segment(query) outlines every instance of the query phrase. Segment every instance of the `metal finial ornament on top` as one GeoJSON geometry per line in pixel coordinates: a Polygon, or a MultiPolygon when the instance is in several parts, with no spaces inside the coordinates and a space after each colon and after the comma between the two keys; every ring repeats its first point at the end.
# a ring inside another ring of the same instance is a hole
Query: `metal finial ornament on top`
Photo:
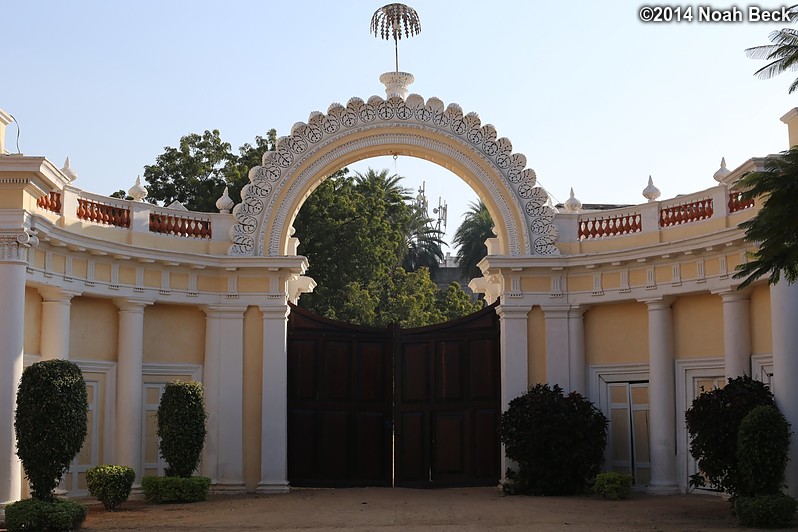
{"type": "Polygon", "coordinates": [[[406,38],[419,34],[421,30],[420,18],[414,9],[406,5],[399,3],[392,3],[384,6],[377,10],[372,17],[370,26],[370,30],[375,36],[387,40],[393,39],[395,43],[395,71],[399,73],[398,62],[398,42],[402,37],[403,33],[406,38]]]}

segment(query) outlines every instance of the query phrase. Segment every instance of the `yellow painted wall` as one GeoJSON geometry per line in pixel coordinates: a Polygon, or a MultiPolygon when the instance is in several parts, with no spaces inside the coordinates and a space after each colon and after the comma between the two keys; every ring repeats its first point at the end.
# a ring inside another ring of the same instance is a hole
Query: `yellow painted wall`
{"type": "Polygon", "coordinates": [[[608,304],[589,308],[584,315],[586,364],[639,363],[648,361],[648,324],[647,309],[646,304],[635,302],[608,304]]]}
{"type": "Polygon", "coordinates": [[[770,299],[770,290],[767,284],[759,284],[751,291],[750,308],[751,332],[752,354],[772,354],[771,316],[770,299]]]}
{"type": "Polygon", "coordinates": [[[546,344],[545,321],[544,313],[540,307],[534,306],[528,316],[528,384],[542,383],[546,383],[546,344]]]}
{"type": "Polygon", "coordinates": [[[244,365],[243,388],[244,397],[243,414],[244,432],[243,441],[244,479],[247,492],[254,492],[260,479],[261,414],[262,410],[261,398],[262,394],[262,351],[263,323],[261,311],[256,307],[249,307],[244,316],[244,365]]]}
{"type": "Polygon", "coordinates": [[[711,294],[698,294],[680,297],[672,304],[674,331],[675,338],[674,345],[676,358],[723,357],[724,353],[723,334],[723,317],[722,300],[720,296],[711,294]]]}
{"type": "Polygon", "coordinates": [[[163,304],[156,304],[145,308],[144,317],[143,362],[182,363],[203,364],[205,348],[205,314],[197,307],[163,304]]]}
{"type": "Polygon", "coordinates": [[[118,337],[118,309],[110,299],[104,299],[80,296],[72,299],[70,315],[70,357],[81,360],[103,360],[112,361],[116,360],[118,337]]]}
{"type": "Polygon", "coordinates": [[[535,277],[524,277],[521,281],[521,287],[523,292],[544,293],[550,292],[551,287],[551,281],[550,277],[537,276],[535,277]]]}
{"type": "Polygon", "coordinates": [[[34,288],[30,287],[26,287],[25,292],[24,325],[24,353],[29,354],[40,354],[41,307],[42,299],[38,291],[34,288]]]}

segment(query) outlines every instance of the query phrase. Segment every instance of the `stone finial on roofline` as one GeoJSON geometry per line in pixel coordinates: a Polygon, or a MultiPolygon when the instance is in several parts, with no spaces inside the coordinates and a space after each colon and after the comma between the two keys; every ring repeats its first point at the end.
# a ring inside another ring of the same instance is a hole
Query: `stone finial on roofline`
{"type": "Polygon", "coordinates": [[[716,181],[723,184],[727,176],[731,174],[731,170],[728,170],[726,162],[723,156],[720,163],[720,168],[714,173],[713,177],[716,181]]]}
{"type": "Polygon", "coordinates": [[[143,202],[145,197],[147,197],[148,193],[147,189],[141,184],[140,180],[140,176],[137,176],[134,186],[129,189],[128,194],[135,200],[133,201],[143,202]]]}
{"type": "Polygon", "coordinates": [[[226,186],[222,195],[220,198],[218,198],[215,204],[220,213],[225,214],[229,214],[232,210],[235,204],[233,200],[229,196],[228,186],[226,186]]]}
{"type": "Polygon", "coordinates": [[[571,186],[570,193],[570,197],[565,201],[563,205],[565,209],[566,213],[576,214],[580,211],[582,207],[581,201],[575,198],[573,189],[571,186]]]}
{"type": "Polygon", "coordinates": [[[643,197],[647,199],[649,203],[657,200],[661,195],[661,191],[654,185],[653,180],[650,175],[648,179],[648,184],[642,192],[643,197]]]}
{"type": "Polygon", "coordinates": [[[67,177],[70,182],[77,179],[78,175],[75,171],[71,166],[69,157],[66,157],[64,164],[65,165],[61,168],[61,172],[67,177]]]}

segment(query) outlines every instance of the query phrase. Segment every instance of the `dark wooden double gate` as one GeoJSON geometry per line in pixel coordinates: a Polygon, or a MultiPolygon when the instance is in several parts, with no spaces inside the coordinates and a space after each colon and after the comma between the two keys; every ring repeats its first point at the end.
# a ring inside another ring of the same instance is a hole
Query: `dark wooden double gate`
{"type": "Polygon", "coordinates": [[[500,444],[498,434],[500,405],[499,327],[494,305],[465,318],[438,325],[413,329],[359,327],[325,319],[294,306],[290,311],[288,335],[288,476],[292,486],[377,486],[436,487],[497,485],[500,475],[500,444]]]}

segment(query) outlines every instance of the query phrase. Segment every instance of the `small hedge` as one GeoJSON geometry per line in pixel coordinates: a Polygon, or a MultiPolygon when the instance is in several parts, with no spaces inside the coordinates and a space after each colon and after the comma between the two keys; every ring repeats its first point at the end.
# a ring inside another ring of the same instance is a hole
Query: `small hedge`
{"type": "Polygon", "coordinates": [[[25,499],[6,506],[5,511],[5,525],[9,532],[26,531],[69,531],[79,528],[87,516],[87,509],[82,505],[74,501],[66,499],[57,499],[50,501],[44,501],[36,499],[25,499]]]}
{"type": "Polygon", "coordinates": [[[58,484],[82,446],[87,433],[87,398],[86,385],[81,371],[77,365],[67,360],[48,360],[35,363],[24,370],[17,392],[17,405],[14,422],[18,454],[31,487],[31,497],[42,500],[54,500],[53,490],[58,484]]]}
{"type": "Polygon", "coordinates": [[[591,491],[596,494],[601,495],[605,498],[616,500],[628,498],[632,492],[632,476],[620,474],[616,472],[607,472],[597,475],[596,479],[591,491]]]}
{"type": "Polygon", "coordinates": [[[160,440],[159,446],[160,454],[168,465],[165,472],[167,477],[190,477],[198,466],[206,435],[205,423],[207,415],[205,409],[202,383],[191,381],[175,381],[166,385],[161,397],[157,413],[157,433],[160,440]]]}
{"type": "Polygon", "coordinates": [[[734,502],[734,510],[742,526],[761,528],[783,528],[791,525],[798,503],[795,499],[785,494],[780,493],[772,495],[760,495],[752,497],[738,496],[734,502]]]}
{"type": "Polygon", "coordinates": [[[743,496],[772,495],[780,493],[783,484],[790,443],[790,425],[776,406],[757,406],[750,411],[740,423],[737,439],[737,456],[739,477],[739,494],[743,496]]]}
{"type": "Polygon", "coordinates": [[[101,502],[106,510],[113,511],[122,503],[128,500],[135,477],[135,472],[131,467],[114,465],[101,465],[89,469],[86,473],[87,486],[90,494],[101,502]]]}
{"type": "Polygon", "coordinates": [[[601,470],[607,439],[607,418],[592,403],[576,392],[565,395],[559,386],[550,387],[546,384],[537,384],[523,395],[512,400],[507,411],[501,416],[501,440],[505,445],[506,455],[518,464],[518,471],[508,470],[507,475],[512,482],[504,488],[511,493],[525,493],[535,495],[566,495],[586,492],[590,483],[601,470]]]}
{"type": "Polygon", "coordinates": [[[210,477],[193,477],[142,477],[142,488],[146,502],[157,504],[164,503],[189,503],[207,500],[210,488],[210,477]]]}

